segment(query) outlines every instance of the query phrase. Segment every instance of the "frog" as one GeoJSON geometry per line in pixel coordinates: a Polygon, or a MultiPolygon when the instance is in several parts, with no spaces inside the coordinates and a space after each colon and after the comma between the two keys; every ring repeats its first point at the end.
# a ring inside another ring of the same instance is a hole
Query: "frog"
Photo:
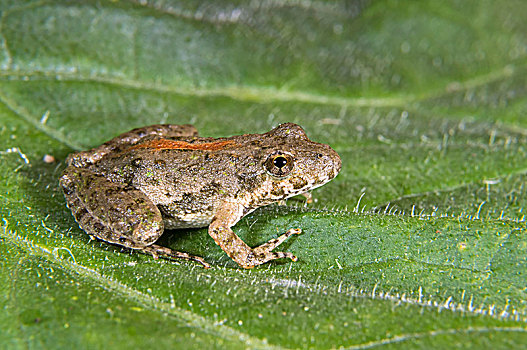
{"type": "Polygon", "coordinates": [[[185,259],[199,263],[206,268],[212,267],[204,258],[155,244],[165,230],[208,227],[208,234],[223,251],[242,268],[249,269],[277,259],[299,260],[290,252],[273,251],[289,237],[303,232],[300,228],[291,228],[279,236],[253,248],[247,244],[231,229],[239,220],[258,208],[313,190],[335,178],[341,169],[341,160],[337,152],[328,145],[311,141],[301,126],[293,123],[284,123],[263,134],[246,134],[222,138],[200,137],[194,125],[162,124],[141,127],[124,133],[93,149],[70,154],[65,161],[67,165],[59,180],[67,204],[80,228],[92,238],[169,260],[185,259]]]}

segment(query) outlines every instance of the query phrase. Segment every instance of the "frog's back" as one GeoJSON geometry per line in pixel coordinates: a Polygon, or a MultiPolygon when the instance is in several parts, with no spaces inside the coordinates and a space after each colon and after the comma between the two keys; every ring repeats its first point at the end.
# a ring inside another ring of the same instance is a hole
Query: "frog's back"
{"type": "Polygon", "coordinates": [[[240,135],[227,138],[175,137],[171,138],[155,137],[123,148],[118,152],[111,152],[93,166],[95,172],[104,176],[111,181],[140,190],[160,209],[170,228],[199,227],[208,225],[221,205],[226,202],[237,203],[243,215],[259,207],[315,188],[328,181],[336,175],[340,169],[340,160],[334,151],[328,146],[310,141],[301,128],[293,124],[285,124],[265,134],[240,135]]]}
{"type": "Polygon", "coordinates": [[[232,139],[184,138],[155,139],[139,143],[128,148],[119,153],[106,156],[95,165],[93,170],[114,182],[121,183],[140,190],[158,206],[163,216],[166,228],[203,227],[209,225],[218,207],[228,197],[236,197],[240,190],[239,171],[240,153],[238,144],[232,139]]]}

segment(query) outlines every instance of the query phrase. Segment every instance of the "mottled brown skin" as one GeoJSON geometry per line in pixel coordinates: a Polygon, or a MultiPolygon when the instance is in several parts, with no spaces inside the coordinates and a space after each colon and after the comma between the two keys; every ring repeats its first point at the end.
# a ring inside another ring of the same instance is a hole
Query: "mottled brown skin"
{"type": "Polygon", "coordinates": [[[242,217],[259,207],[305,192],[322,185],[336,176],[342,166],[337,153],[327,145],[310,141],[301,127],[287,122],[264,134],[250,134],[217,139],[200,137],[192,125],[155,125],[132,130],[119,136],[92,150],[70,154],[67,166],[60,180],[68,205],[80,227],[93,237],[157,256],[193,260],[210,267],[202,258],[154,244],[166,229],[172,229],[209,226],[209,234],[222,249],[243,268],[250,268],[278,258],[298,259],[290,253],[271,251],[291,235],[301,233],[300,229],[291,229],[277,238],[255,248],[248,247],[231,229],[242,217]]]}

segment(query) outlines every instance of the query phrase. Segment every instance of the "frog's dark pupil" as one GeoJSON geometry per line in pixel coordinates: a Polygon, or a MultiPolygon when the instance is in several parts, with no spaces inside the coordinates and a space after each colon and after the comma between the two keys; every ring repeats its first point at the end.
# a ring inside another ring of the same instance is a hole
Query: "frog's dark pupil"
{"type": "Polygon", "coordinates": [[[287,159],[285,157],[281,156],[278,156],[274,158],[273,163],[275,166],[281,169],[287,165],[287,159]]]}

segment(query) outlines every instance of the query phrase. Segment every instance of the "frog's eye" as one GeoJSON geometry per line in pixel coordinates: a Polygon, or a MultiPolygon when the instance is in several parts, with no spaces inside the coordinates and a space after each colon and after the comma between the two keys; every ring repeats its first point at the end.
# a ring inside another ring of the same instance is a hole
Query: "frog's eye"
{"type": "Polygon", "coordinates": [[[294,161],[293,157],[289,154],[282,152],[275,152],[268,157],[264,164],[267,171],[272,175],[279,177],[283,177],[288,175],[292,170],[294,165],[294,161]]]}

